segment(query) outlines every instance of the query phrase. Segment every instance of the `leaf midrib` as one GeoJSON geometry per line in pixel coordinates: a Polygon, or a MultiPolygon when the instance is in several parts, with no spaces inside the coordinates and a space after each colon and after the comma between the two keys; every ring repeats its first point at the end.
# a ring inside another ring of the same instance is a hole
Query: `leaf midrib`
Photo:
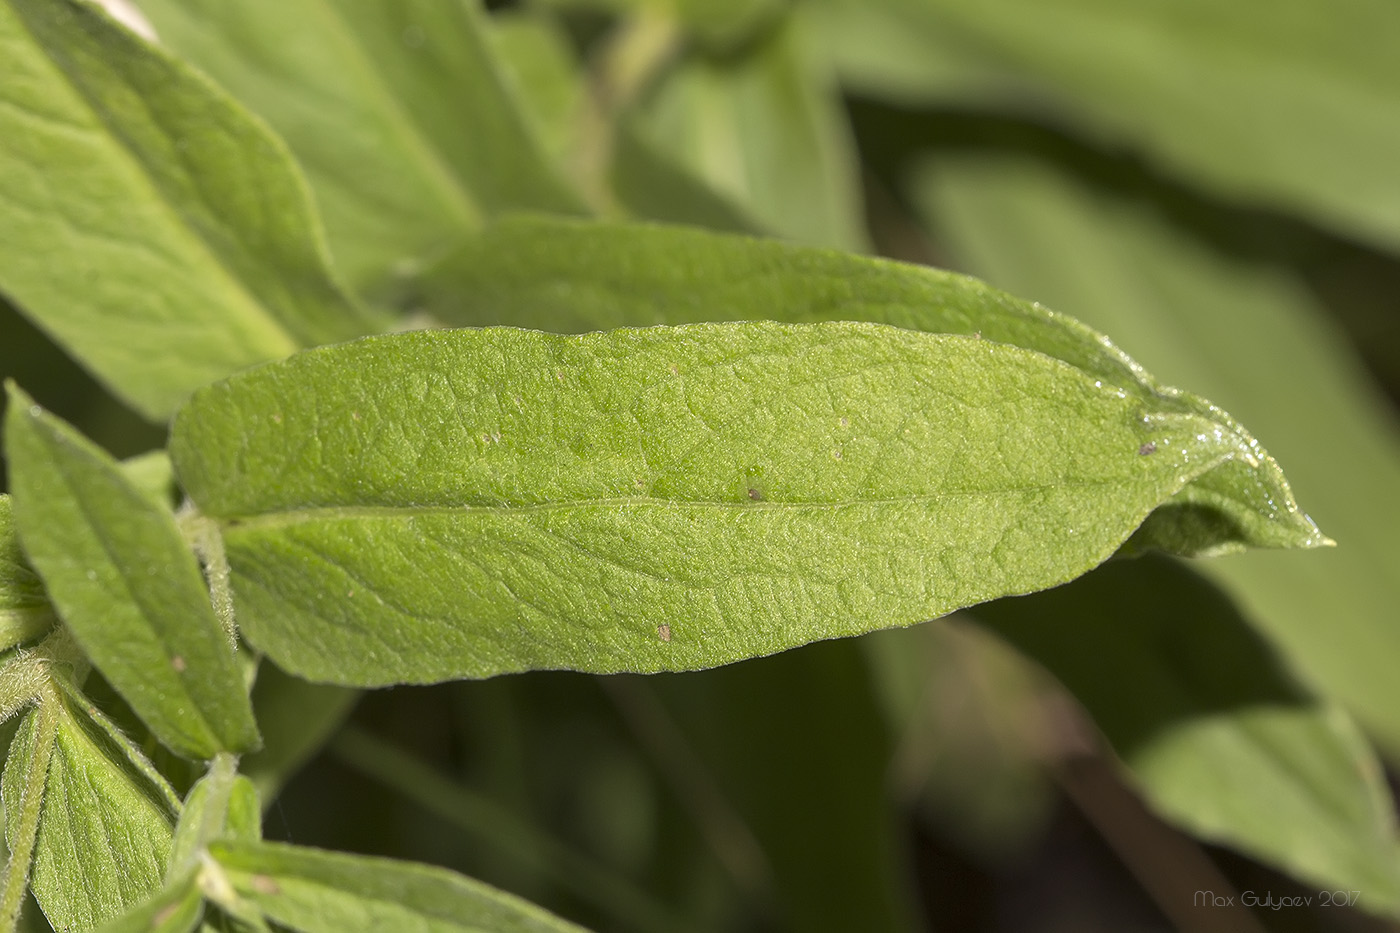
{"type": "MultiPolygon", "coordinates": [[[[730,501],[632,496],[582,498],[561,501],[526,503],[466,503],[459,505],[384,505],[316,506],[284,509],[245,515],[215,517],[228,530],[247,530],[328,521],[364,519],[390,519],[487,513],[514,514],[598,508],[668,508],[764,511],[831,511],[850,508],[927,503],[947,499],[973,498],[1070,489],[1089,489],[1132,484],[1139,481],[1128,477],[1123,479],[1083,480],[970,490],[953,490],[897,496],[800,501],[730,501]]],[[[1207,462],[1201,472],[1207,472],[1234,454],[1228,451],[1219,458],[1207,462]]],[[[1185,484],[1179,479],[1176,486],[1185,484]]]]}

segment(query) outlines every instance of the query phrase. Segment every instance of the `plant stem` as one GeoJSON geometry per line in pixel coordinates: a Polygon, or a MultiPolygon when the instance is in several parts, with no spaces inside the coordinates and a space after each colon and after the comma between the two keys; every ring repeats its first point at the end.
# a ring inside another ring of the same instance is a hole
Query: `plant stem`
{"type": "Polygon", "coordinates": [[[237,631],[230,580],[230,574],[220,530],[216,522],[200,514],[192,502],[187,500],[176,514],[177,525],[188,543],[194,550],[202,564],[214,611],[233,647],[237,650],[237,631]]]}
{"type": "Polygon", "coordinates": [[[50,685],[39,692],[39,701],[32,715],[35,719],[32,744],[19,803],[19,813],[14,834],[10,838],[11,848],[3,883],[0,887],[0,933],[14,933],[17,927],[29,876],[59,717],[58,706],[62,701],[50,685]]]}

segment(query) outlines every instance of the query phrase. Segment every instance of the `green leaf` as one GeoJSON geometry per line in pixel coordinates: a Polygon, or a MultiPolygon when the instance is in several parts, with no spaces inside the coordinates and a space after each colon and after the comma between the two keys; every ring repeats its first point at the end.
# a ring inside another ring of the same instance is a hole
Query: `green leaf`
{"type": "Polygon", "coordinates": [[[6,0],[0,4],[0,83],[5,89],[0,115],[0,287],[41,326],[120,396],[152,419],[163,420],[190,390],[251,364],[284,356],[301,346],[343,339],[374,329],[372,321],[346,299],[328,272],[324,248],[303,182],[282,145],[266,128],[196,72],[120,27],[86,0],[6,0]]]}
{"type": "Polygon", "coordinates": [[[14,528],[11,499],[8,495],[0,494],[0,651],[37,638],[53,625],[55,617],[44,590],[42,582],[24,557],[14,528]]]}
{"type": "Polygon", "coordinates": [[[17,508],[16,518],[24,548],[45,583],[61,616],[86,654],[153,732],[174,751],[195,758],[209,758],[221,750],[239,750],[257,746],[258,737],[248,698],[228,638],[215,615],[197,562],[182,538],[170,510],[131,483],[111,458],[65,423],[39,409],[23,392],[12,386],[4,432],[17,508]]]}
{"type": "Polygon", "coordinates": [[[782,23],[744,55],[707,57],[697,53],[667,75],[638,110],[635,127],[645,140],[702,179],[769,230],[800,241],[857,250],[866,247],[853,144],[832,76],[809,50],[799,21],[782,23]]]}
{"type": "MultiPolygon", "coordinates": [[[[1043,354],[972,337],[927,334],[865,323],[790,325],[759,322],[665,327],[565,336],[510,329],[439,331],[367,339],[250,370],[198,393],[175,419],[171,453],[184,488],[205,515],[221,523],[242,632],[285,669],[308,679],[358,685],[429,681],[539,668],[648,672],[713,666],[813,641],[922,621],[975,602],[1063,583],[1105,560],[1157,505],[1222,464],[1246,463],[1251,476],[1266,472],[1258,454],[1220,421],[1153,405],[1043,354]]],[[[1271,515],[1280,543],[1317,544],[1316,529],[1298,514],[1271,515]]]]}
{"type": "Polygon", "coordinates": [[[168,875],[177,878],[195,869],[203,852],[211,841],[229,835],[256,840],[260,838],[261,810],[256,789],[247,778],[237,773],[237,762],[226,753],[214,759],[208,772],[196,782],[185,799],[174,833],[168,875]]]}
{"type": "Polygon", "coordinates": [[[1400,855],[1394,829],[1394,814],[1378,760],[1349,718],[1335,706],[1312,698],[1223,592],[1181,564],[1161,557],[1109,563],[1067,587],[977,608],[973,615],[1050,670],[1087,708],[1157,811],[1195,835],[1231,846],[1326,889],[1359,890],[1366,909],[1393,913],[1400,909],[1400,855]]]}
{"type": "Polygon", "coordinates": [[[1344,702],[1393,749],[1400,748],[1400,689],[1390,660],[1400,655],[1400,634],[1393,622],[1400,599],[1400,500],[1400,440],[1392,412],[1362,377],[1359,362],[1296,281],[1277,271],[1219,256],[1165,225],[1150,207],[1091,192],[1051,171],[1026,162],[978,157],[976,161],[946,160],[920,177],[916,187],[950,250],[973,271],[1106,328],[1143,354],[1154,369],[1208,391],[1262,432],[1313,511],[1341,546],[1299,561],[1289,554],[1246,554],[1202,567],[1239,601],[1246,615],[1262,627],[1311,683],[1344,702]]]}
{"type": "Polygon", "coordinates": [[[251,0],[233,4],[215,0],[141,0],[163,41],[211,74],[280,132],[307,171],[323,214],[337,262],[356,289],[373,291],[497,211],[514,207],[582,213],[581,200],[560,180],[496,55],[478,2],[428,0],[382,3],[329,0],[251,0]]]}
{"type": "MultiPolygon", "coordinates": [[[[947,69],[948,79],[923,88],[925,102],[966,104],[971,93],[1047,119],[1077,121],[1111,144],[1130,143],[1160,165],[1211,186],[1232,200],[1245,199],[1301,213],[1325,225],[1394,248],[1400,244],[1400,186],[1393,168],[1400,155],[1400,114],[1392,103],[1400,93],[1400,62],[1389,39],[1400,29],[1400,8],[1386,0],[1345,0],[1341,4],[1262,0],[1176,0],[1170,3],[1124,3],[1106,0],[886,0],[880,6],[923,44],[901,43],[906,55],[938,60],[948,48],[967,67],[947,69]]],[[[866,69],[860,84],[865,93],[887,91],[908,98],[908,81],[880,82],[877,69],[866,69]]]]}
{"type": "Polygon", "coordinates": [[[199,929],[204,914],[203,897],[194,872],[187,872],[180,880],[166,887],[133,909],[101,927],[98,933],[187,933],[199,929]]]}
{"type": "MultiPolygon", "coordinates": [[[[133,764],[141,753],[76,707],[70,696],[54,694],[46,708],[58,717],[37,836],[31,882],[34,895],[54,929],[88,930],[116,917],[148,898],[160,888],[172,839],[173,794],[147,763],[140,767],[133,764]]],[[[33,751],[17,740],[6,763],[3,788],[10,833],[20,809],[18,779],[33,751]]]]}
{"type": "Polygon", "coordinates": [[[287,675],[265,659],[260,668],[252,693],[252,703],[263,741],[262,748],[240,760],[240,769],[253,783],[265,805],[276,799],[282,787],[324,744],[347,717],[359,697],[358,691],[327,685],[315,684],[287,675]]]}
{"type": "Polygon", "coordinates": [[[714,230],[742,233],[764,233],[764,225],[689,170],[676,158],[645,138],[630,119],[622,119],[617,125],[608,180],[613,194],[629,214],[638,218],[677,223],[688,223],[714,230]]]}
{"type": "Polygon", "coordinates": [[[582,929],[518,898],[442,868],[393,860],[349,855],[274,843],[223,842],[213,845],[211,852],[238,894],[255,904],[271,921],[307,933],[337,933],[358,929],[413,930],[425,933],[576,933],[582,929]]]}
{"type": "Polygon", "coordinates": [[[518,7],[498,11],[489,17],[488,34],[502,71],[517,93],[523,113],[533,124],[545,150],[555,164],[563,165],[578,148],[586,91],[581,64],[570,44],[570,39],[562,23],[553,17],[518,7]]]}
{"type": "Polygon", "coordinates": [[[1282,472],[1241,425],[1204,399],[1160,384],[1102,334],[1073,320],[951,273],[840,253],[674,228],[518,218],[504,221],[443,259],[422,281],[418,304],[439,318],[459,324],[506,323],[557,331],[578,332],[617,326],[778,317],[787,321],[865,320],[936,333],[975,335],[1047,354],[1138,397],[1150,407],[1202,416],[1225,425],[1257,455],[1258,468],[1235,462],[1205,475],[1180,492],[1170,507],[1157,512],[1132,544],[1137,548],[1155,546],[1186,555],[1226,551],[1246,545],[1287,545],[1308,523],[1297,513],[1282,472]]]}

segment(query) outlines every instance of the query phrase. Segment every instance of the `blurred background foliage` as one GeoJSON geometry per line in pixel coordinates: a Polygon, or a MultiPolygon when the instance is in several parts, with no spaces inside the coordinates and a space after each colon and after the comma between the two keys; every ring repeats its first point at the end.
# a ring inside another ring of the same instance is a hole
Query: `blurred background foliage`
{"type": "MultiPolygon", "coordinates": [[[[884,255],[964,271],[1101,328],[1163,380],[1198,391],[1240,418],[1282,463],[1302,503],[1339,546],[1331,552],[1260,552],[1189,563],[1151,556],[1116,560],[1070,585],[863,640],[826,643],[701,674],[597,678],[558,672],[365,694],[306,685],[265,666],[254,694],[268,749],[244,763],[268,801],[271,838],[441,863],[517,892],[600,931],[1388,930],[1400,915],[1400,885],[1389,764],[1400,756],[1400,441],[1400,8],[1383,0],[1146,0],[518,0],[479,11],[467,0],[367,4],[142,0],[160,40],[211,74],[284,136],[308,174],[342,272],[364,300],[413,316],[414,281],[461,237],[490,235],[491,217],[521,209],[688,223],[884,255]],[[1201,890],[1223,897],[1311,895],[1311,908],[1203,908],[1201,890]],[[1319,907],[1319,890],[1360,890],[1358,908],[1319,907]]],[[[16,311],[0,306],[0,373],[122,457],[162,445],[164,431],[125,409],[16,311]]]]}

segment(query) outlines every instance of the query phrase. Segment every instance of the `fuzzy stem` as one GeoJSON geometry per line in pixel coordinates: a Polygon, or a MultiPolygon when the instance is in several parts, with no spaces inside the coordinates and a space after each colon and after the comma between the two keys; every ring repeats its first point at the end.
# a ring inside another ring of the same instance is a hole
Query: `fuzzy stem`
{"type": "Polygon", "coordinates": [[[30,871],[59,717],[58,704],[63,702],[50,685],[40,692],[38,706],[33,714],[36,718],[34,730],[33,745],[25,774],[14,832],[10,839],[10,853],[3,882],[0,886],[0,932],[13,933],[17,928],[30,871]]]}

